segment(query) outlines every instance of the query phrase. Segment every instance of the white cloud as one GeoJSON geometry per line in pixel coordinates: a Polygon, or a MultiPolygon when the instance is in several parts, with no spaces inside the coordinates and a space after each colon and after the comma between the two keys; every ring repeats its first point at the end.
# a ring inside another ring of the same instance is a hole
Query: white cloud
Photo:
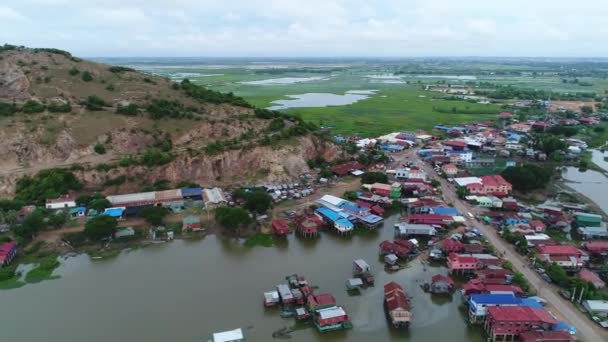
{"type": "Polygon", "coordinates": [[[22,20],[26,18],[18,12],[13,9],[9,7],[6,7],[0,6],[0,20],[22,20]]]}
{"type": "Polygon", "coordinates": [[[342,56],[346,55],[377,56],[471,55],[514,56],[574,55],[602,56],[608,54],[608,47],[603,44],[608,32],[608,2],[604,0],[580,0],[573,4],[570,0],[513,0],[506,2],[479,0],[389,0],[178,0],[98,0],[91,2],[72,0],[21,0],[8,7],[0,7],[0,17],[3,21],[4,37],[15,39],[14,44],[36,44],[43,40],[41,45],[55,44],[81,55],[109,55],[254,56],[342,56]],[[24,19],[20,13],[28,13],[29,25],[18,25],[15,21],[24,19]]]}

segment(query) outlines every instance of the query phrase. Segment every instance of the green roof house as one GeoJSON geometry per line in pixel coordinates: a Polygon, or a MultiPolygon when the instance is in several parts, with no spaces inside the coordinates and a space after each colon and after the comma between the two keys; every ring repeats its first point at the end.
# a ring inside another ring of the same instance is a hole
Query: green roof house
{"type": "Polygon", "coordinates": [[[578,227],[599,227],[602,223],[602,217],[603,216],[594,214],[578,212],[574,214],[574,215],[576,219],[576,223],[578,227]]]}

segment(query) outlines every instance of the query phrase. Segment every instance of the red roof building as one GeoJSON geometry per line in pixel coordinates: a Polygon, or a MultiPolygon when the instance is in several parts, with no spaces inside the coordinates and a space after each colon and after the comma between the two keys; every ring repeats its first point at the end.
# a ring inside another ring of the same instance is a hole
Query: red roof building
{"type": "Polygon", "coordinates": [[[331,307],[336,305],[336,301],[333,295],[328,293],[324,293],[326,294],[313,295],[309,295],[307,298],[308,305],[311,310],[315,310],[327,307],[331,307]]]}
{"type": "Polygon", "coordinates": [[[591,241],[583,243],[583,245],[591,254],[600,256],[604,256],[608,255],[608,241],[591,241]]]}
{"type": "Polygon", "coordinates": [[[391,312],[397,310],[409,310],[409,301],[403,289],[400,285],[395,282],[390,282],[384,285],[385,302],[387,307],[387,311],[391,312]]]}
{"type": "Polygon", "coordinates": [[[10,241],[12,242],[8,242],[1,244],[0,245],[0,267],[5,266],[10,264],[16,255],[17,253],[17,243],[14,241],[10,241]]]}
{"type": "Polygon", "coordinates": [[[352,161],[350,162],[349,162],[337,165],[331,167],[331,171],[337,175],[341,176],[345,176],[346,175],[350,172],[361,169],[365,166],[356,161],[352,161]]]}
{"type": "Polygon", "coordinates": [[[487,283],[482,279],[477,278],[469,281],[463,285],[463,290],[465,295],[477,294],[486,293],[497,294],[512,293],[516,296],[520,296],[524,294],[523,290],[517,285],[497,284],[487,283]]]}
{"type": "Polygon", "coordinates": [[[540,233],[545,231],[546,227],[546,226],[542,221],[538,220],[531,220],[529,224],[532,229],[534,229],[535,232],[540,233]]]}
{"type": "Polygon", "coordinates": [[[458,169],[456,165],[449,163],[447,164],[442,165],[441,170],[448,176],[453,176],[457,175],[458,171],[458,169]]]}
{"type": "Polygon", "coordinates": [[[467,253],[483,253],[486,251],[486,247],[484,245],[480,244],[463,244],[462,247],[462,252],[467,253]]]}
{"type": "Polygon", "coordinates": [[[286,221],[278,219],[274,219],[271,224],[273,232],[276,235],[282,236],[286,235],[290,233],[290,229],[288,224],[286,221]]]}
{"type": "Polygon", "coordinates": [[[323,223],[322,219],[316,215],[313,214],[309,215],[300,216],[295,218],[296,227],[296,231],[301,235],[305,237],[314,237],[318,236],[319,229],[322,227],[323,223]]]}
{"type": "Polygon", "coordinates": [[[577,272],[577,277],[582,280],[591,283],[597,289],[601,289],[605,287],[605,283],[598,275],[598,274],[588,269],[584,268],[578,273],[577,272]]]}
{"type": "Polygon", "coordinates": [[[505,196],[509,194],[512,190],[512,185],[507,181],[500,175],[493,175],[489,176],[484,176],[480,177],[482,181],[483,186],[484,194],[493,194],[497,196],[505,196]]]}
{"type": "Polygon", "coordinates": [[[371,207],[371,212],[376,215],[381,216],[383,216],[385,212],[385,210],[381,207],[379,205],[375,205],[371,207]]]}
{"type": "Polygon", "coordinates": [[[538,309],[522,306],[492,306],[487,308],[488,313],[485,325],[486,330],[494,341],[498,337],[517,336],[522,333],[529,331],[542,330],[549,330],[550,327],[557,322],[548,312],[543,309],[538,309]]]}
{"type": "Polygon", "coordinates": [[[543,246],[537,246],[536,249],[537,253],[542,261],[550,262],[554,262],[563,267],[583,267],[589,260],[589,256],[583,251],[571,245],[545,245],[543,246]]]}
{"type": "Polygon", "coordinates": [[[566,331],[528,331],[520,334],[519,339],[520,342],[572,342],[575,340],[570,333],[566,331]]]}
{"type": "Polygon", "coordinates": [[[386,240],[381,242],[379,246],[380,250],[380,255],[394,254],[400,258],[404,258],[408,256],[412,251],[411,247],[404,245],[392,242],[386,240]]]}
{"type": "Polygon", "coordinates": [[[466,147],[467,146],[465,142],[456,140],[455,140],[444,141],[443,145],[451,147],[454,150],[464,150],[466,147]]]}
{"type": "Polygon", "coordinates": [[[437,274],[432,277],[431,280],[432,283],[444,282],[448,284],[452,287],[456,286],[454,280],[450,277],[446,275],[437,274]]]}
{"type": "Polygon", "coordinates": [[[499,115],[499,119],[511,119],[513,116],[513,114],[509,112],[501,112],[499,115]]]}
{"type": "Polygon", "coordinates": [[[445,253],[458,252],[462,251],[463,246],[461,242],[457,240],[451,239],[447,239],[441,242],[441,247],[442,249],[445,253]]]}

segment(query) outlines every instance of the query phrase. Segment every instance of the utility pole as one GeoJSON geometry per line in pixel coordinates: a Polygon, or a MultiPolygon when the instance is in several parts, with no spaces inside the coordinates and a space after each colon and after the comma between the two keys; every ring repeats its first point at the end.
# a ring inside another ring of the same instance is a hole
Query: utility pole
{"type": "Polygon", "coordinates": [[[581,291],[578,302],[580,304],[582,302],[582,298],[584,290],[584,288],[581,288],[581,291]]]}
{"type": "Polygon", "coordinates": [[[571,302],[574,302],[575,298],[576,290],[577,288],[575,287],[572,293],[571,298],[571,302]]]}

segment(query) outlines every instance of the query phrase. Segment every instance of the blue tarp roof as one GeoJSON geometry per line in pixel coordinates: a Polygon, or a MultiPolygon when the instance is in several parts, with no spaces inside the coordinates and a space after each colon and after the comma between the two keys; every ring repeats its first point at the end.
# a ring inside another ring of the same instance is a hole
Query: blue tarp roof
{"type": "Polygon", "coordinates": [[[557,323],[553,325],[551,329],[555,331],[567,331],[571,334],[576,334],[576,330],[577,331],[575,327],[563,321],[558,321],[557,323]]]}
{"type": "Polygon", "coordinates": [[[123,215],[124,209],[122,208],[106,208],[103,214],[106,215],[113,217],[120,217],[123,215]]]}
{"type": "Polygon", "coordinates": [[[318,213],[331,220],[335,222],[336,221],[342,218],[338,213],[334,211],[327,208],[319,208],[315,210],[318,213]]]}
{"type": "Polygon", "coordinates": [[[434,207],[432,208],[431,208],[434,214],[452,216],[459,216],[460,214],[458,210],[454,208],[450,207],[434,207]]]}
{"type": "Polygon", "coordinates": [[[85,212],[86,210],[86,208],[81,206],[81,207],[72,208],[69,212],[72,213],[85,212]]]}
{"type": "Polygon", "coordinates": [[[541,309],[543,308],[542,304],[535,300],[536,299],[528,298],[521,298],[521,306],[531,307],[532,308],[541,309]]]}
{"type": "Polygon", "coordinates": [[[479,304],[492,305],[517,305],[521,304],[521,299],[516,297],[512,294],[472,294],[469,301],[479,305],[479,304]]]}
{"type": "Polygon", "coordinates": [[[352,202],[346,201],[344,201],[339,207],[348,211],[356,213],[359,213],[363,211],[370,211],[368,210],[370,209],[359,206],[356,204],[352,202]]]}
{"type": "Polygon", "coordinates": [[[350,228],[354,228],[354,226],[351,222],[344,218],[342,218],[334,222],[339,224],[350,228]]]}
{"type": "Polygon", "coordinates": [[[367,223],[373,224],[382,221],[383,218],[379,216],[371,214],[363,217],[361,217],[361,220],[367,223]]]}
{"type": "Polygon", "coordinates": [[[193,188],[182,188],[181,191],[182,196],[198,196],[202,194],[202,190],[200,187],[197,187],[193,188]]]}

